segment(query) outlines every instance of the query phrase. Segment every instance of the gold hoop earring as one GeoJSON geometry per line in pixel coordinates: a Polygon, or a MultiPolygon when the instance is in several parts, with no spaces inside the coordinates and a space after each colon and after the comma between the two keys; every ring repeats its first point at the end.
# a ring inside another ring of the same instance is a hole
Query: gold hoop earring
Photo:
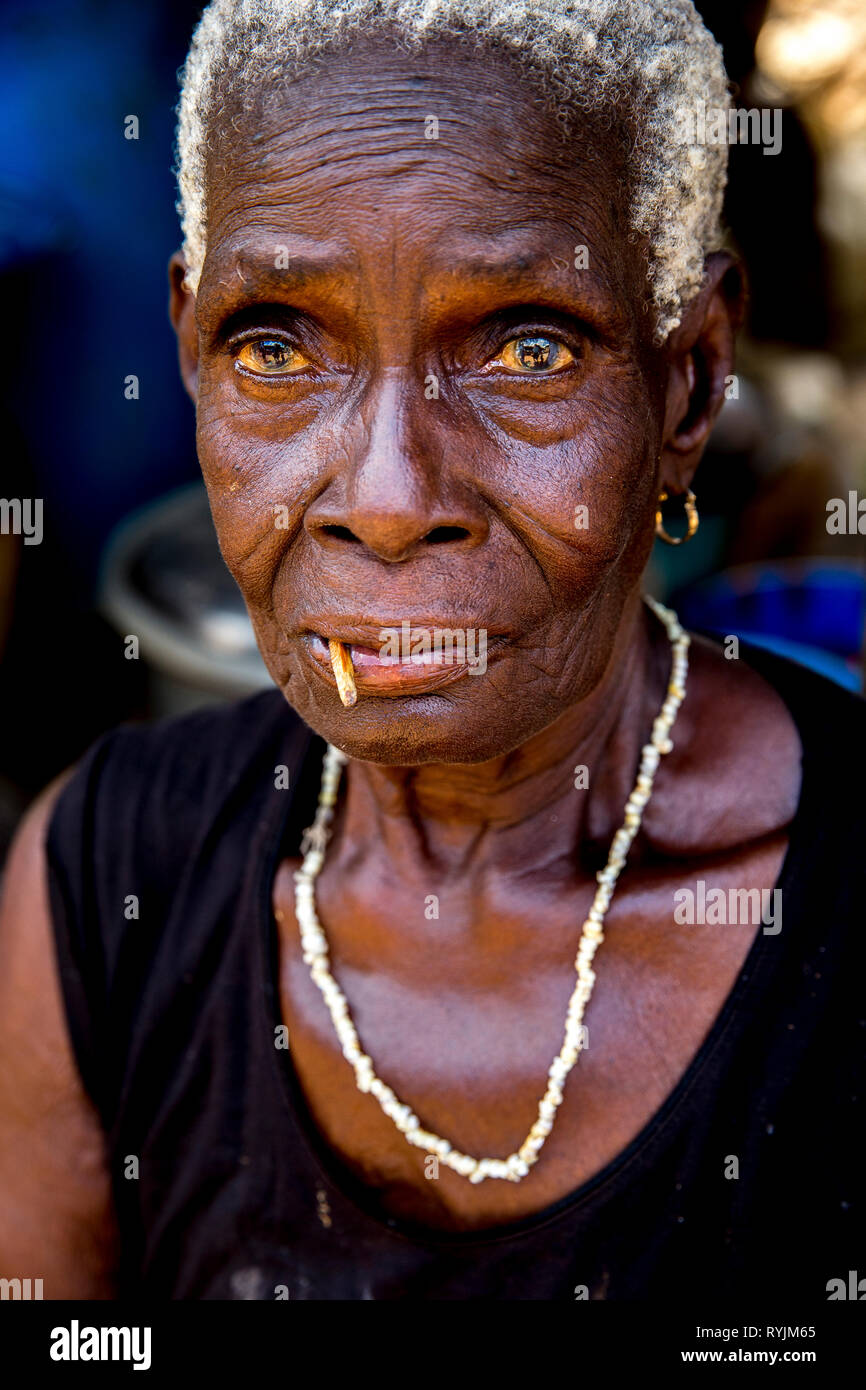
{"type": "Polygon", "coordinates": [[[679,545],[691,539],[698,530],[699,521],[695,495],[689,488],[685,496],[685,511],[687,522],[687,533],[681,537],[672,537],[665,531],[663,524],[661,506],[668,498],[667,492],[663,491],[659,496],[655,522],[655,534],[666,543],[672,545],[679,545]]]}

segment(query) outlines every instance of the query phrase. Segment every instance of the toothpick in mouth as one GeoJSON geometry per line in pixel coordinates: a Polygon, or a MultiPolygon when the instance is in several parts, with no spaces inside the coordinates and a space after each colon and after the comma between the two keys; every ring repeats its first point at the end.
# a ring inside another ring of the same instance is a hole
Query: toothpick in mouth
{"type": "Polygon", "coordinates": [[[352,708],[357,702],[358,697],[354,677],[354,671],[349,648],[339,640],[329,639],[329,650],[332,667],[336,681],[339,695],[344,708],[352,708]]]}

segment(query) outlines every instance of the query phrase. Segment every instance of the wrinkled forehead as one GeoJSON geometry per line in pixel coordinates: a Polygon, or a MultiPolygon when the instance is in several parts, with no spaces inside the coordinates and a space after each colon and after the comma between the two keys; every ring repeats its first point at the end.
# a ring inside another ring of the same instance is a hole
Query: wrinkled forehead
{"type": "Polygon", "coordinates": [[[222,93],[211,128],[207,180],[207,258],[199,292],[206,297],[209,284],[235,274],[243,281],[279,259],[279,248],[316,271],[317,251],[345,277],[370,257],[393,275],[400,262],[407,276],[448,275],[450,266],[481,276],[495,266],[531,275],[546,259],[553,273],[582,273],[587,293],[636,302],[646,295],[645,251],[628,234],[628,195],[623,134],[605,113],[568,113],[567,121],[558,121],[540,84],[519,70],[513,58],[440,41],[414,56],[374,43],[358,45],[351,54],[327,54],[304,77],[254,92],[230,88],[222,93]]]}

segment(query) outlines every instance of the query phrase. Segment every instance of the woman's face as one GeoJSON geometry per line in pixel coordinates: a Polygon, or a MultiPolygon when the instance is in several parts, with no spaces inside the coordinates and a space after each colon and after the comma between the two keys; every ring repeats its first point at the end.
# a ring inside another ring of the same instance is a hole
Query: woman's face
{"type": "Polygon", "coordinates": [[[384,763],[478,762],[514,749],[594,688],[608,661],[624,606],[635,592],[651,546],[665,390],[662,356],[652,348],[643,249],[627,238],[622,177],[610,142],[587,133],[566,147],[512,69],[441,45],[418,59],[373,46],[328,61],[217,146],[208,173],[207,254],[196,299],[187,376],[196,393],[198,450],[222,552],[245,598],[262,654],[277,685],[312,728],[354,756],[384,763]],[[417,652],[419,630],[462,630],[479,669],[457,662],[382,664],[356,649],[381,647],[381,631],[405,624],[417,652]],[[343,709],[327,657],[328,636],[355,644],[359,704],[343,709]]]}

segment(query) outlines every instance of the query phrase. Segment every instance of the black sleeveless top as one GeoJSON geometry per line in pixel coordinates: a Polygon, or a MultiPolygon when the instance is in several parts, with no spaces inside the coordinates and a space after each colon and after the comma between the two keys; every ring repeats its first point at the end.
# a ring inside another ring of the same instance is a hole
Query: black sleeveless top
{"type": "Polygon", "coordinates": [[[313,819],[324,747],[273,689],[236,703],[142,726],[120,726],[93,744],[59,798],[48,832],[49,887],[63,995],[78,1068],[106,1131],[122,1247],[119,1295],[160,1299],[665,1300],[682,1297],[827,1300],[826,1283],[862,1266],[862,1122],[864,1015],[864,702],[788,661],[742,646],[745,657],[779,690],[798,726],[804,750],[802,791],[781,876],[782,930],[758,933],[740,975],[698,1052],[668,1099],[624,1151],[575,1192],[527,1219],[481,1232],[438,1232],[389,1217],[316,1132],[280,1034],[276,929],[271,910],[271,887],[280,856],[297,852],[302,829],[313,819]]]}

